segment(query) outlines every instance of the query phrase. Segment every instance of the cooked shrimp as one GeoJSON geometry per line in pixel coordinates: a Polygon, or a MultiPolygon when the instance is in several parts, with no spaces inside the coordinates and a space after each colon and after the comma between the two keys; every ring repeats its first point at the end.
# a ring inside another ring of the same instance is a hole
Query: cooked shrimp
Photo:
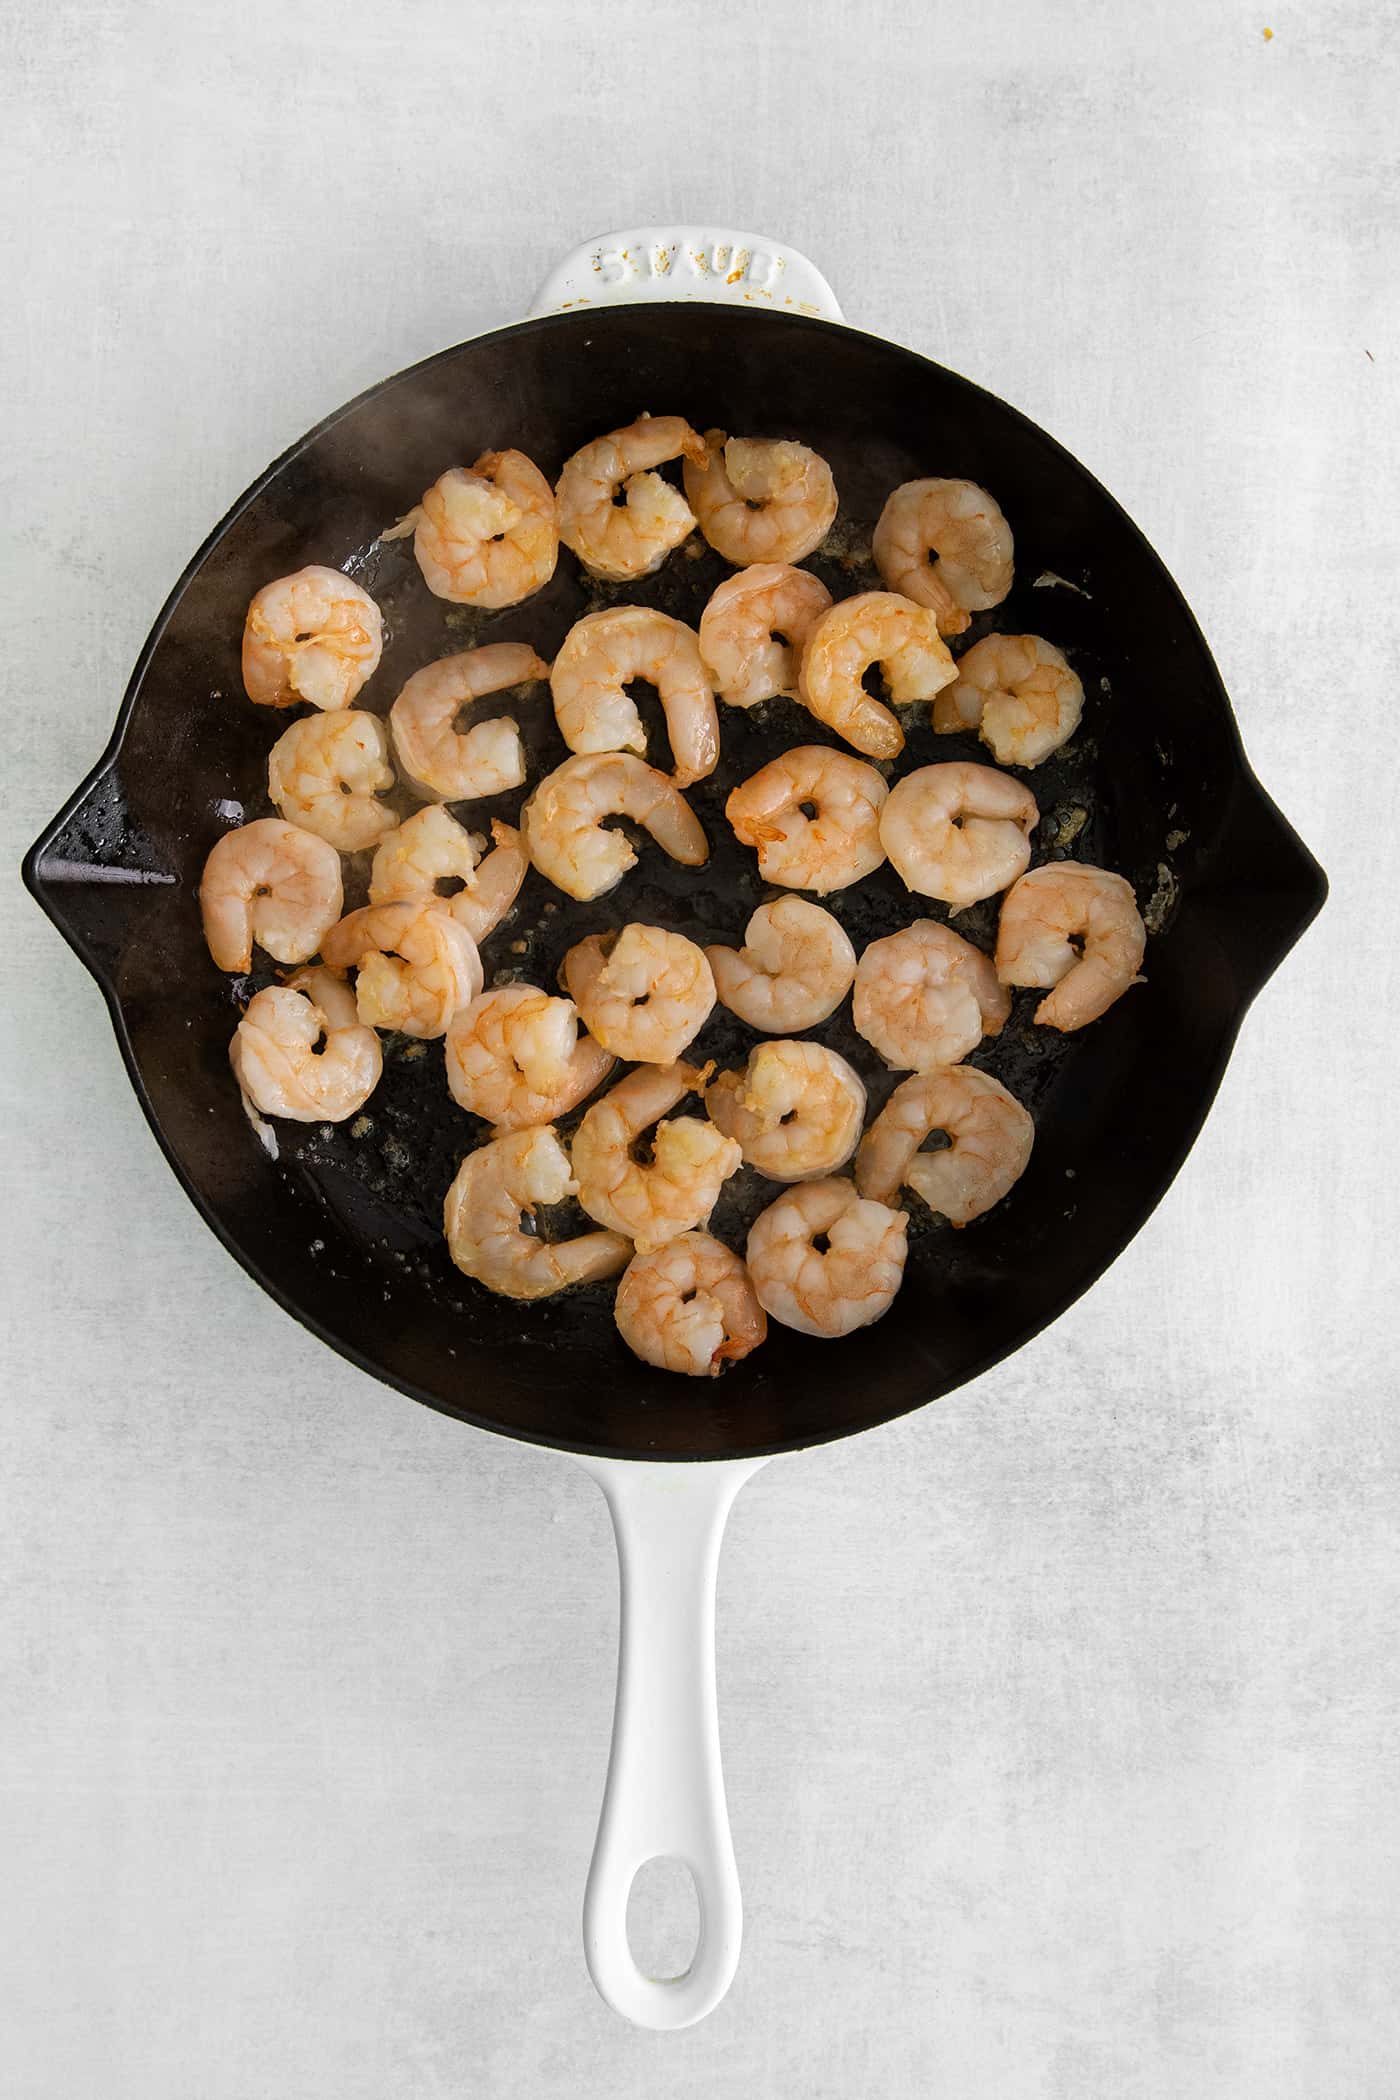
{"type": "Polygon", "coordinates": [[[521,887],[528,864],[519,832],[495,819],[492,824],[493,849],[482,857],[483,836],[469,832],[439,803],[421,809],[386,836],[376,852],[370,876],[369,901],[374,905],[429,897],[459,922],[478,944],[501,922],[521,887]]]}
{"type": "Polygon", "coordinates": [[[632,1259],[619,1284],[614,1311],[621,1336],[636,1356],[660,1369],[691,1376],[717,1376],[728,1363],[745,1357],[766,1338],[767,1321],[743,1262],[720,1242],[703,1232],[689,1232],[632,1259]]]}
{"type": "Polygon", "coordinates": [[[782,1324],[814,1337],[835,1338],[876,1321],[888,1310],[901,1285],[907,1249],[907,1221],[903,1212],[861,1197],[847,1179],[823,1179],[784,1191],[755,1221],[748,1235],[746,1254],[750,1277],[761,1306],[782,1324]]]}
{"type": "Polygon", "coordinates": [[[895,489],[886,502],[873,536],[874,559],[888,587],[936,613],[940,632],[946,635],[964,632],[972,614],[1000,604],[1012,587],[1014,546],[1010,527],[996,502],[984,489],[969,481],[934,478],[908,482],[895,489]]]}
{"type": "Polygon", "coordinates": [[[581,1206],[596,1221],[630,1237],[640,1252],[706,1223],[725,1182],[741,1166],[740,1146],[704,1117],[667,1118],[667,1112],[703,1083],[703,1072],[678,1061],[667,1066],[647,1066],[632,1072],[586,1112],[573,1139],[572,1158],[581,1206]],[[644,1165],[633,1156],[633,1147],[654,1124],[652,1159],[644,1165]]]}
{"type": "Polygon", "coordinates": [[[372,905],[436,895],[446,910],[473,878],[484,841],[480,834],[469,833],[442,804],[429,804],[388,833],[376,850],[370,873],[369,900],[372,905]]]}
{"type": "Polygon", "coordinates": [[[665,715],[675,766],[673,782],[680,789],[711,774],[719,758],[719,735],[715,704],[694,630],[653,608],[625,605],[594,612],[577,621],[564,639],[550,673],[555,715],[562,737],[574,752],[591,753],[625,750],[646,754],[647,736],[628,685],[642,679],[655,686],[665,715]]]}
{"type": "Polygon", "coordinates": [[[394,786],[394,773],[388,762],[388,740],[381,720],[365,711],[348,708],[295,721],[274,744],[268,759],[268,793],[285,819],[317,834],[341,852],[355,852],[377,844],[397,824],[394,812],[376,797],[394,786]]]}
{"type": "Polygon", "coordinates": [[[680,416],[642,417],[632,424],[586,444],[565,463],[556,491],[558,535],[592,574],[613,581],[629,581],[654,572],[695,527],[696,519],[682,494],[652,469],[681,455],[701,463],[706,456],[704,441],[680,416]],[[625,489],[625,503],[616,499],[625,489]]]}
{"type": "Polygon", "coordinates": [[[484,978],[473,938],[434,900],[415,900],[363,907],[341,920],[322,941],[322,958],[336,968],[357,968],[356,1000],[361,1021],[423,1039],[441,1037],[453,1015],[479,993],[484,978]]]}
{"type": "Polygon", "coordinates": [[[830,1174],[850,1159],[859,1141],[867,1093],[856,1071],[837,1053],[818,1043],[777,1040],[756,1045],[742,1071],[725,1072],[706,1089],[706,1106],[718,1128],[739,1142],[746,1162],[773,1180],[796,1182],[830,1174]]]}
{"type": "Polygon", "coordinates": [[[316,953],[324,935],[340,916],[343,902],[340,859],[333,846],[316,834],[279,819],[260,819],[226,833],[216,842],[206,861],[199,893],[205,936],[213,959],[221,970],[246,973],[251,967],[254,941],[279,963],[300,963],[316,953]]]}
{"type": "Polygon", "coordinates": [[[725,559],[737,565],[799,562],[817,548],[835,521],[839,499],[828,463],[806,446],[789,440],[728,437],[719,429],[705,432],[705,460],[686,459],[683,474],[686,494],[705,538],[725,559]]]}
{"type": "Polygon", "coordinates": [[[1029,833],[1039,821],[1038,803],[1027,788],[1009,776],[977,763],[957,762],[926,766],[904,777],[892,789],[880,815],[880,837],[889,859],[910,890],[961,908],[1007,888],[1030,864],[1029,833]]]}
{"type": "Polygon", "coordinates": [[[936,698],[933,711],[933,729],[945,733],[975,728],[1000,764],[1032,769],[1068,741],[1080,723],[1085,699],[1082,683],[1060,651],[1039,636],[994,634],[983,638],[957,660],[957,680],[936,698]]]}
{"type": "Polygon", "coordinates": [[[739,841],[756,849],[760,871],[766,881],[786,888],[809,889],[822,895],[851,885],[880,866],[885,857],[879,834],[879,814],[889,789],[875,767],[824,746],[799,746],[768,763],[730,793],[725,812],[739,841]]]}
{"type": "Polygon", "coordinates": [[[552,996],[537,987],[516,983],[485,991],[455,1014],[447,1026],[445,1048],[448,1085],[458,1105],[506,1130],[550,1122],[571,1110],[601,1083],[615,1062],[589,1035],[579,1033],[577,1010],[571,1000],[552,996]]]}
{"type": "Polygon", "coordinates": [[[554,493],[546,478],[527,456],[514,450],[481,454],[471,470],[452,468],[439,478],[412,511],[381,537],[389,541],[413,532],[415,556],[428,588],[440,598],[481,608],[504,608],[524,601],[551,579],[556,563],[558,545],[554,493]]]}
{"type": "Polygon", "coordinates": [[[859,750],[881,761],[895,757],[904,745],[904,731],[888,707],[865,691],[862,681],[873,665],[881,667],[889,699],[897,706],[930,699],[957,676],[955,665],[930,611],[892,592],[866,592],[836,603],[813,623],[801,656],[798,696],[811,713],[859,750]]]}
{"type": "Polygon", "coordinates": [[[522,784],[527,775],[518,722],[510,715],[477,722],[461,733],[456,726],[459,715],[476,700],[506,689],[547,679],[550,668],[528,644],[497,642],[438,660],[411,676],[394,702],[388,719],[401,768],[426,792],[448,801],[472,800],[501,793],[522,784]]]}
{"type": "Polygon", "coordinates": [[[521,826],[530,859],[547,879],[574,898],[586,901],[609,891],[636,862],[637,854],[622,832],[604,828],[606,818],[622,816],[641,826],[674,859],[690,867],[705,863],[709,850],[702,827],[673,783],[638,757],[621,752],[571,757],[539,784],[522,811],[521,826]]]}
{"type": "Polygon", "coordinates": [[[523,1220],[535,1224],[536,1207],[553,1205],[576,1193],[567,1156],[551,1127],[531,1127],[500,1136],[465,1156],[444,1203],[444,1229],[454,1265],[498,1294],[526,1300],[541,1298],[573,1285],[614,1275],[625,1266],[632,1252],[629,1241],[613,1231],[591,1231],[568,1240],[550,1241],[522,1229],[523,1220]]]}
{"type": "Polygon", "coordinates": [[[942,923],[922,920],[866,946],[857,967],[853,1003],[854,1027],[894,1069],[921,1071],[962,1060],[985,1035],[998,1035],[1010,1011],[1010,999],[989,958],[942,923]]]}
{"type": "Polygon", "coordinates": [[[382,649],[382,618],[375,600],[339,570],[311,564],[293,574],[274,580],[256,593],[247,611],[242,646],[242,675],[247,696],[257,704],[283,708],[304,700],[325,711],[347,708],[378,666],[382,649]]]}
{"type": "Polygon", "coordinates": [[[918,1073],[899,1084],[863,1136],[856,1162],[856,1183],[862,1195],[893,1204],[902,1185],[912,1188],[933,1211],[943,1214],[955,1227],[963,1227],[1003,1198],[1025,1169],[1032,1150],[1035,1127],[1030,1114],[995,1077],[961,1063],[918,1073]],[[942,1132],[949,1141],[946,1148],[929,1153],[918,1148],[933,1131],[942,1132]]]}
{"type": "Polygon", "coordinates": [[[856,967],[855,951],[839,922],[828,911],[804,898],[789,894],[757,909],[748,922],[743,949],[715,946],[706,949],[720,1001],[751,1027],[770,1034],[789,1034],[812,1028],[833,1014],[852,986],[856,967]]]}
{"type": "Polygon", "coordinates": [[[608,1051],[629,1061],[671,1065],[696,1036],[716,1004],[714,978],[703,950],[681,935],[653,926],[632,922],[615,935],[593,935],[576,944],[565,956],[561,975],[589,1030],[608,1051]]]}
{"type": "Polygon", "coordinates": [[[230,1062],[245,1097],[260,1114],[305,1122],[340,1122],[355,1114],[369,1097],[382,1074],[382,1055],[377,1033],[358,1019],[355,997],[344,980],[328,968],[298,970],[285,986],[272,986],[259,991],[249,1003],[230,1046],[230,1062]]]}
{"type": "Polygon", "coordinates": [[[797,696],[800,655],[815,620],[832,605],[831,595],[819,578],[804,570],[776,562],[763,563],[740,570],[717,587],[700,618],[699,648],[721,698],[729,705],[747,708],[773,696],[797,696]]]}
{"type": "Polygon", "coordinates": [[[1035,1010],[1035,1023],[1068,1032],[1095,1021],[1136,981],[1145,953],[1145,928],[1130,884],[1121,875],[1080,863],[1059,861],[1029,871],[1014,885],[1002,905],[996,952],[996,971],[1003,985],[1055,987],[1035,1010]]]}

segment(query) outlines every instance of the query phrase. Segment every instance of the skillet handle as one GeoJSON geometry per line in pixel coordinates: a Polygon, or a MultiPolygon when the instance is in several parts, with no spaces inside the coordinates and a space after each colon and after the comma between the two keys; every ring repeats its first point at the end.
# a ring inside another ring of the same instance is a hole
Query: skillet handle
{"type": "Polygon", "coordinates": [[[619,1554],[621,1593],[618,1681],[608,1777],[584,1905],[584,1947],[590,1973],[598,1992],[615,2011],[638,2026],[655,2030],[679,2030],[705,2017],[725,1994],[737,1969],[742,1931],[742,1903],[725,1802],[718,1729],[714,1651],[715,1581],[722,1531],[739,1488],[766,1460],[665,1464],[581,1458],[609,1502],[619,1554]],[[643,1976],[632,1954],[627,1936],[627,1904],[637,1871],[652,1858],[677,1858],[692,1874],[699,1903],[699,1938],[685,1975],[662,1981],[643,1976]]]}
{"type": "Polygon", "coordinates": [[[536,293],[529,310],[531,317],[571,308],[646,301],[698,300],[740,302],[840,321],[843,312],[827,280],[805,256],[787,244],[730,229],[685,225],[622,230],[582,243],[550,272],[536,293]]]}

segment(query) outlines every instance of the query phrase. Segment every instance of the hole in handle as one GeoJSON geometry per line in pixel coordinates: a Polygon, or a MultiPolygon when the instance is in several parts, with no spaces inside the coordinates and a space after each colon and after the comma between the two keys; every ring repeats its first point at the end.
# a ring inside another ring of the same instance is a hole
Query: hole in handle
{"type": "Polygon", "coordinates": [[[698,1952],[701,1924],[698,1890],[690,1866],[675,1857],[657,1856],[643,1863],[634,1875],[627,1900],[626,1919],[627,1940],[640,1974],[655,1982],[675,1982],[687,1976],[698,1952]]]}

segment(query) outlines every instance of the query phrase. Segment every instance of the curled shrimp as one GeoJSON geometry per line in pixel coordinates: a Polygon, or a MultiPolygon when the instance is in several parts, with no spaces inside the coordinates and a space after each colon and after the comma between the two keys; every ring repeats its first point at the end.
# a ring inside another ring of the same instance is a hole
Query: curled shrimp
{"type": "Polygon", "coordinates": [[[558,534],[590,573],[611,581],[629,581],[654,572],[695,527],[696,520],[684,496],[652,469],[681,455],[701,463],[706,458],[704,441],[680,416],[643,416],[632,424],[587,443],[565,463],[556,491],[558,534]],[[625,490],[625,502],[615,500],[625,490]]]}
{"type": "Polygon", "coordinates": [[[247,696],[256,704],[284,708],[305,700],[322,711],[347,708],[378,666],[382,649],[382,616],[369,594],[339,570],[312,564],[293,574],[272,581],[254,595],[246,616],[242,647],[242,675],[247,696]]]}
{"type": "Polygon", "coordinates": [[[520,603],[542,588],[553,575],[558,551],[554,493],[547,479],[524,453],[509,450],[481,454],[471,470],[451,468],[428,489],[417,506],[381,537],[387,541],[413,533],[415,558],[429,589],[441,599],[493,610],[520,603]]]}
{"type": "Polygon", "coordinates": [[[725,812],[739,842],[756,848],[761,875],[771,884],[825,894],[851,885],[880,866],[886,856],[880,840],[879,815],[889,790],[875,767],[825,746],[797,746],[767,764],[730,793],[725,812]]]}
{"type": "Polygon", "coordinates": [[[741,1166],[741,1147],[704,1117],[669,1117],[667,1112],[703,1084],[704,1072],[681,1062],[643,1067],[625,1077],[584,1114],[572,1143],[572,1162],[581,1206],[596,1221],[628,1236],[642,1252],[706,1223],[725,1182],[741,1166]],[[651,1160],[645,1164],[634,1158],[634,1147],[654,1125],[651,1160]]]}
{"type": "Polygon", "coordinates": [[[1035,1010],[1035,1023],[1068,1032],[1098,1019],[1138,978],[1145,951],[1145,929],[1131,885],[1119,874],[1069,861],[1047,864],[1022,875],[1002,904],[996,951],[996,971],[1003,985],[1054,987],[1035,1010]]]}
{"type": "Polygon", "coordinates": [[[609,891],[636,862],[637,854],[622,832],[604,828],[605,819],[620,815],[643,827],[670,857],[687,866],[700,866],[709,858],[704,831],[672,781],[628,752],[573,756],[540,782],[522,811],[521,826],[530,860],[546,878],[575,899],[586,901],[609,891]]]}
{"type": "Polygon", "coordinates": [[[813,624],[832,604],[831,595],[819,578],[805,570],[775,562],[746,567],[719,585],[708,602],[699,623],[699,647],[720,696],[728,705],[747,708],[773,696],[797,696],[800,657],[813,624]]]}
{"type": "Polygon", "coordinates": [[[995,500],[977,484],[964,480],[933,478],[904,483],[889,496],[875,529],[872,545],[877,568],[890,589],[935,612],[941,634],[957,634],[968,628],[971,613],[992,608],[1007,596],[1013,579],[1014,546],[1010,527],[995,500]]]}
{"type": "Polygon", "coordinates": [[[518,724],[510,715],[479,721],[459,732],[458,716],[478,698],[548,678],[549,667],[528,644],[497,642],[440,659],[411,676],[394,702],[388,717],[396,753],[405,773],[426,792],[445,800],[473,800],[501,793],[524,783],[527,769],[518,724]]]}
{"type": "Polygon", "coordinates": [[[830,912],[804,898],[790,894],[758,908],[748,922],[743,949],[712,945],[707,950],[719,1000],[749,1026],[767,1033],[787,1035],[811,1028],[830,1017],[851,989],[856,969],[856,954],[843,928],[830,912]]]}
{"type": "Polygon", "coordinates": [[[746,1264],[758,1299],[768,1314],[790,1328],[815,1337],[836,1338],[874,1322],[887,1311],[901,1286],[907,1250],[907,1221],[903,1212],[859,1196],[851,1181],[825,1178],[788,1189],[756,1219],[748,1234],[746,1264]]]}
{"type": "Polygon", "coordinates": [[[429,804],[399,825],[378,847],[371,870],[368,901],[375,905],[415,899],[433,899],[480,944],[504,918],[520,889],[529,863],[518,831],[496,819],[491,824],[493,848],[482,856],[483,836],[467,831],[442,804],[429,804]]]}
{"type": "Polygon", "coordinates": [[[961,1061],[985,1035],[998,1035],[1010,1011],[1010,998],[989,958],[946,926],[927,919],[867,945],[857,966],[853,1002],[854,1026],[891,1068],[920,1071],[961,1061]]]}
{"type": "Polygon", "coordinates": [[[862,1137],[854,1173],[861,1195],[893,1204],[902,1185],[910,1188],[932,1209],[960,1228],[985,1212],[1007,1194],[1028,1165],[1034,1138],[1034,1121],[1018,1100],[993,1076],[961,1063],[918,1073],[898,1085],[862,1137]],[[949,1140],[943,1149],[929,1153],[918,1148],[936,1130],[949,1140]]]}
{"type": "Polygon", "coordinates": [[[590,1032],[608,1051],[629,1061],[670,1065],[701,1030],[716,1002],[714,979],[704,951],[682,935],[650,925],[632,922],[615,935],[590,935],[567,952],[561,975],[590,1032]]]}
{"type": "Polygon", "coordinates": [[[773,1180],[797,1182],[831,1174],[850,1159],[859,1141],[866,1102],[865,1085],[847,1061],[824,1044],[776,1039],[756,1045],[742,1071],[725,1072],[706,1089],[706,1106],[719,1129],[739,1142],[745,1162],[773,1180]]]}
{"type": "Polygon", "coordinates": [[[614,1316],[623,1339],[636,1356],[657,1368],[689,1376],[718,1376],[727,1363],[744,1358],[766,1338],[767,1321],[743,1261],[709,1234],[692,1230],[635,1257],[619,1281],[614,1316]]]}
{"type": "Polygon", "coordinates": [[[1029,789],[1008,775],[977,763],[955,762],[922,767],[895,784],[880,814],[880,837],[888,858],[910,890],[961,908],[1007,888],[1030,864],[1029,834],[1039,821],[1039,807],[1029,789]]]}
{"type": "Polygon", "coordinates": [[[443,908],[450,911],[456,897],[473,879],[483,842],[481,835],[468,832],[442,804],[429,804],[388,833],[376,849],[370,875],[369,903],[382,904],[431,896],[437,896],[443,908]]]}
{"type": "Polygon", "coordinates": [[[930,611],[892,592],[868,592],[837,602],[814,622],[802,652],[798,696],[810,712],[859,750],[876,759],[893,759],[904,746],[904,731],[888,707],[865,690],[862,679],[878,664],[891,702],[900,705],[929,700],[956,677],[956,667],[930,611]]]}
{"type": "Polygon", "coordinates": [[[279,819],[260,819],[224,834],[213,847],[205,864],[199,892],[203,925],[211,956],[221,970],[246,973],[251,967],[254,941],[280,963],[300,963],[316,953],[325,934],[340,916],[343,900],[340,859],[333,846],[316,834],[279,819]]]}
{"type": "Polygon", "coordinates": [[[680,789],[712,774],[719,757],[719,733],[714,699],[694,631],[654,608],[627,605],[608,608],[585,616],[570,629],[549,672],[556,719],[565,742],[578,754],[628,750],[645,755],[648,740],[637,706],[627,687],[641,679],[655,686],[663,709],[675,764],[673,783],[680,789]]]}
{"type": "Polygon", "coordinates": [[[355,998],[345,981],[327,967],[298,970],[286,985],[263,988],[250,1001],[230,1046],[230,1062],[245,1097],[260,1114],[304,1122],[341,1122],[355,1114],[370,1096],[382,1073],[382,1055],[377,1033],[359,1020],[355,998]]]}
{"type": "Polygon", "coordinates": [[[806,446],[789,440],[729,437],[719,429],[705,432],[703,461],[687,455],[683,476],[686,494],[705,538],[724,558],[738,566],[761,563],[797,563],[813,552],[826,536],[837,515],[837,493],[829,464],[806,446]]]}
{"type": "Polygon", "coordinates": [[[342,919],[322,941],[322,958],[333,967],[357,969],[356,1000],[362,1022],[425,1040],[442,1036],[453,1015],[482,989],[483,976],[475,944],[465,929],[434,901],[412,900],[363,907],[342,919]]]}
{"type": "Polygon", "coordinates": [[[537,987],[516,983],[482,992],[453,1016],[446,1030],[445,1053],[449,1089],[460,1106],[505,1130],[551,1122],[570,1111],[602,1082],[614,1064],[613,1056],[586,1034],[580,1035],[577,1010],[571,1000],[552,996],[537,987]]]}
{"type": "Polygon", "coordinates": [[[397,824],[394,812],[376,797],[394,787],[394,773],[388,762],[388,741],[381,720],[364,711],[349,708],[296,720],[274,744],[268,759],[268,793],[285,820],[317,834],[341,852],[355,852],[375,845],[397,824]]]}
{"type": "Polygon", "coordinates": [[[576,1193],[567,1154],[553,1130],[546,1125],[505,1133],[465,1156],[444,1203],[444,1227],[451,1259],[462,1272],[498,1294],[524,1300],[538,1299],[574,1285],[610,1276],[624,1268],[632,1252],[629,1240],[612,1231],[594,1231],[554,1242],[539,1235],[536,1216],[538,1206],[551,1206],[576,1193]],[[521,1228],[526,1219],[536,1228],[531,1235],[521,1228]]]}
{"type": "Polygon", "coordinates": [[[1068,741],[1080,723],[1084,705],[1083,685],[1061,652],[1041,636],[993,634],[974,644],[957,662],[958,677],[934,702],[933,727],[940,734],[976,729],[999,763],[1032,769],[1068,741]]]}

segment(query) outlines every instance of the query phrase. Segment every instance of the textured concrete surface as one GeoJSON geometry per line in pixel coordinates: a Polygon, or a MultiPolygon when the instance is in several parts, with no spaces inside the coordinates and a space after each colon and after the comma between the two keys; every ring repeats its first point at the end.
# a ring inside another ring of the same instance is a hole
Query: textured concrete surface
{"type": "Polygon", "coordinates": [[[409,2100],[439,2095],[982,2096],[1006,2100],[1388,2100],[1400,2087],[1396,1813],[1395,789],[1397,358],[1395,39],[1373,6],[924,4],[584,6],[70,4],[16,0],[2,21],[4,221],[5,868],[98,753],[139,641],[188,552],[241,487],[312,420],[388,370],[513,313],[562,248],[628,219],[727,217],[806,246],[860,323],[939,353],[1042,420],[1105,478],[1159,546],[1204,621],[1262,776],[1331,870],[1334,902],[1250,1018],[1207,1131],[1161,1213],[1089,1300],[995,1376],[897,1427],[768,1471],[738,1504],[722,1576],[720,1680],[749,1935],[733,1996],[705,2027],[664,2041],[627,2031],[592,1996],[576,1922],[606,1754],[615,1627],[610,1539],[601,1500],[569,1463],[460,1431],[352,1373],[260,1297],[189,1211],[137,1113],[93,987],[5,876],[4,1667],[0,1685],[0,2086],[16,2100],[409,2100]]]}

